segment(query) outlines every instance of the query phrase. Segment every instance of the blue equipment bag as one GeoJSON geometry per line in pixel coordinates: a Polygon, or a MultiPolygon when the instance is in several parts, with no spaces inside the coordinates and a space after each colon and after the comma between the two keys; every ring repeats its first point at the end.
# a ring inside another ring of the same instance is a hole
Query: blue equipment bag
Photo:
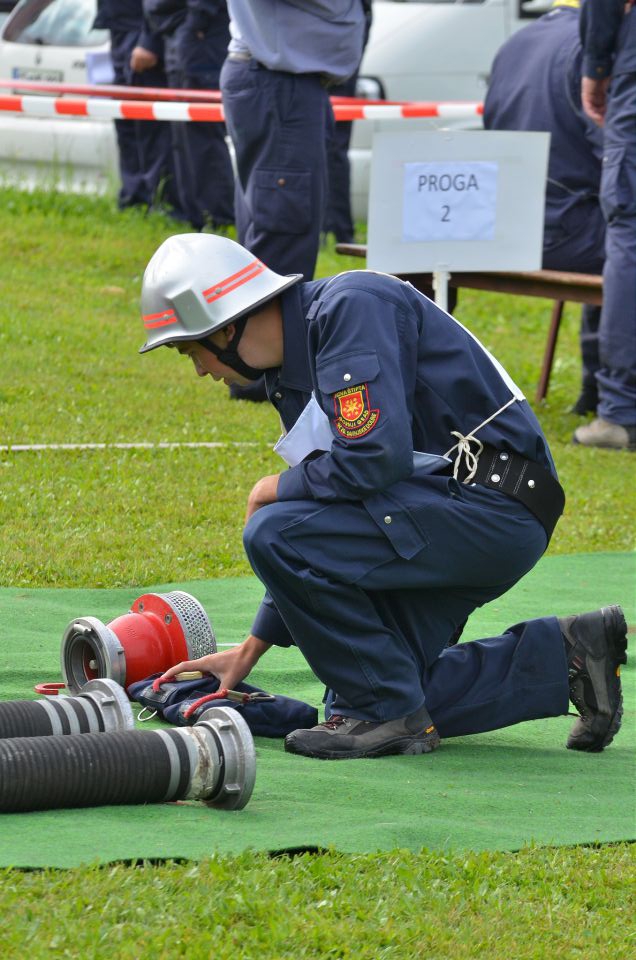
{"type": "Polygon", "coordinates": [[[156,715],[173,725],[184,726],[193,725],[208,708],[216,706],[231,707],[241,713],[253,735],[274,738],[284,737],[293,730],[315,726],[319,722],[317,709],[304,702],[284,696],[269,694],[258,688],[243,682],[239,683],[235,691],[228,691],[228,698],[210,699],[197,705],[197,701],[219,691],[220,681],[215,677],[206,677],[190,680],[173,681],[162,684],[156,692],[153,688],[153,681],[163,674],[157,673],[131,684],[127,689],[128,696],[152,713],[146,719],[156,715]],[[242,694],[242,703],[235,695],[242,694]]]}

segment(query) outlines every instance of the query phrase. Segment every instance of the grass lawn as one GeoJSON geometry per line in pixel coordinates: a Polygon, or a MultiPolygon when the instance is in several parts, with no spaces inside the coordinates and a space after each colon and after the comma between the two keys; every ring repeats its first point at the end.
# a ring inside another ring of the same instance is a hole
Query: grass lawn
{"type": "MultiPolygon", "coordinates": [[[[0,190],[0,354],[4,360],[0,389],[0,514],[3,532],[0,586],[145,586],[152,583],[244,575],[250,572],[240,544],[244,505],[251,486],[261,475],[281,469],[270,447],[279,435],[277,417],[268,405],[229,401],[225,386],[196,378],[189,362],[164,349],[141,358],[136,351],[145,338],[139,316],[140,279],[147,260],[174,227],[165,217],[116,212],[111,200],[0,190]],[[215,449],[116,449],[20,451],[8,448],[24,444],[151,443],[213,441],[223,445],[215,449]]],[[[295,857],[242,856],[199,863],[144,864],[45,872],[0,871],[0,940],[2,957],[300,957],[555,958],[632,957],[636,950],[633,847],[620,845],[598,848],[528,849],[515,853],[440,855],[434,851],[353,856],[333,852],[295,857]]],[[[549,396],[539,411],[569,500],[549,550],[554,553],[633,550],[636,508],[633,454],[574,448],[569,439],[580,420],[568,412],[579,387],[578,308],[566,309],[549,396]]],[[[462,291],[456,315],[494,352],[531,399],[534,395],[549,315],[548,302],[462,291]]],[[[320,254],[319,276],[361,267],[361,261],[341,258],[328,245],[320,254]]]]}

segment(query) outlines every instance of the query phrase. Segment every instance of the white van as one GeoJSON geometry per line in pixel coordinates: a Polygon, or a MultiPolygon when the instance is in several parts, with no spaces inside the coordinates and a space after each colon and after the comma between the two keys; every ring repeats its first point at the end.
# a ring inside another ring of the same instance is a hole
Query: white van
{"type": "MultiPolygon", "coordinates": [[[[368,98],[401,101],[483,101],[492,60],[499,47],[512,33],[548,10],[552,0],[374,0],[371,32],[359,72],[357,94],[368,98]]],[[[358,121],[354,124],[350,153],[352,168],[352,200],[355,219],[366,219],[372,134],[374,129],[395,129],[398,124],[411,130],[445,126],[470,126],[470,121],[410,120],[358,121]]],[[[480,120],[475,117],[472,126],[480,126],[480,120]]]]}

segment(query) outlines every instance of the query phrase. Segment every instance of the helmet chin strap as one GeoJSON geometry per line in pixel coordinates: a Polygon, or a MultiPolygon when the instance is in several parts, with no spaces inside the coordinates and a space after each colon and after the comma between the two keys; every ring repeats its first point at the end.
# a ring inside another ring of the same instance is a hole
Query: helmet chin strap
{"type": "Polygon", "coordinates": [[[220,348],[208,338],[202,338],[197,341],[204,347],[211,352],[224,364],[251,381],[257,381],[263,374],[265,370],[255,368],[249,365],[239,356],[237,348],[250,315],[248,314],[234,321],[235,335],[225,348],[220,348]]]}

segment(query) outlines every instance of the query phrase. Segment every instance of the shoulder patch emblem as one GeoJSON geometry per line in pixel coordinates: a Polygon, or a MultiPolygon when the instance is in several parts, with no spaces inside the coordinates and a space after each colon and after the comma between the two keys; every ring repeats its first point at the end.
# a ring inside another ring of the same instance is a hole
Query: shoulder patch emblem
{"type": "Polygon", "coordinates": [[[335,417],[335,427],[341,435],[349,439],[356,439],[365,435],[371,431],[378,422],[380,413],[378,409],[371,410],[367,384],[361,384],[341,390],[334,395],[335,417]]]}

